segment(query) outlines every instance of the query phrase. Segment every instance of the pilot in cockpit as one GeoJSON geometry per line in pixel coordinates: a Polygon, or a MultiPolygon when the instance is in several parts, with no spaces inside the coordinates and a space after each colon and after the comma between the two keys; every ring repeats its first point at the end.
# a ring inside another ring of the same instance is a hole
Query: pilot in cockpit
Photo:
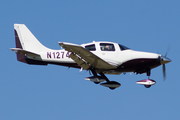
{"type": "Polygon", "coordinates": [[[110,51],[111,51],[110,46],[108,45],[106,45],[105,50],[110,51]]]}

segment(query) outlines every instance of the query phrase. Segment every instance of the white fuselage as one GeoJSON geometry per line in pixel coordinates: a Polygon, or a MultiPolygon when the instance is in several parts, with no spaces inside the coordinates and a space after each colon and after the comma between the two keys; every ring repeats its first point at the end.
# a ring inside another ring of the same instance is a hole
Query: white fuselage
{"type": "Polygon", "coordinates": [[[70,43],[59,43],[59,45],[63,46],[67,49],[55,50],[53,50],[48,48],[41,44],[38,40],[24,24],[14,24],[15,36],[16,44],[16,48],[11,48],[11,50],[16,52],[17,54],[17,59],[18,61],[30,64],[42,65],[53,64],[61,65],[69,67],[82,68],[86,70],[91,69],[93,67],[102,72],[102,71],[107,74],[119,74],[122,72],[130,72],[143,73],[148,71],[148,69],[151,69],[163,64],[163,65],[171,61],[171,60],[158,54],[146,52],[135,51],[128,48],[122,45],[116,43],[103,41],[99,42],[94,41],[90,43],[79,45],[74,44],[70,43]],[[82,50],[82,54],[80,55],[81,51],[78,50],[82,50]],[[71,55],[69,58],[70,53],[71,55]],[[68,47],[69,44],[69,49],[68,47]],[[88,54],[87,56],[85,55],[88,54]],[[84,57],[85,59],[82,58],[84,57]]]}
{"type": "MultiPolygon", "coordinates": [[[[110,42],[91,42],[93,43],[84,44],[80,45],[83,47],[94,44],[96,48],[96,50],[94,51],[89,51],[91,52],[102,59],[110,64],[115,66],[119,66],[128,61],[138,59],[159,59],[157,58],[161,55],[158,54],[146,52],[135,51],[130,49],[125,50],[121,50],[121,47],[120,49],[119,44],[110,42]],[[113,51],[102,51],[100,45],[100,43],[104,43],[113,44],[115,50],[113,51]]],[[[45,62],[52,63],[64,63],[68,64],[69,63],[73,63],[75,64],[74,60],[68,57],[71,53],[63,49],[62,50],[58,50],[46,49],[46,51],[43,51],[39,53],[41,56],[41,60],[45,62]]],[[[37,58],[36,60],[38,60],[37,58]]]]}

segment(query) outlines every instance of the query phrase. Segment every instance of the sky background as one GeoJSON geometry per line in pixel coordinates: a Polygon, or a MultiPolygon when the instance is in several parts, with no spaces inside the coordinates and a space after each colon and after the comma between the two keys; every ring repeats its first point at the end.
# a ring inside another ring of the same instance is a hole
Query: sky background
{"type": "Polygon", "coordinates": [[[1,41],[0,48],[1,52],[0,73],[0,120],[91,120],[104,120],[117,119],[128,120],[132,119],[141,120],[171,120],[180,120],[180,98],[179,61],[180,57],[179,53],[180,49],[180,1],[178,0],[88,0],[45,0],[41,1],[33,0],[2,0],[0,3],[0,29],[1,41]],[[156,80],[157,84],[148,89],[141,85],[137,85],[136,81],[148,78],[146,74],[138,75],[134,74],[118,75],[107,75],[108,79],[120,82],[122,86],[114,90],[111,90],[103,86],[97,85],[92,82],[84,80],[85,77],[90,77],[89,73],[85,71],[79,72],[79,69],[69,68],[55,65],[41,66],[29,65],[16,61],[16,54],[9,49],[15,47],[14,29],[13,26],[14,23],[25,24],[38,39],[41,43],[50,48],[55,49],[61,49],[57,42],[68,42],[77,44],[88,43],[94,41],[110,41],[122,44],[134,50],[158,53],[164,56],[170,47],[167,57],[171,59],[171,63],[166,64],[166,69],[167,77],[165,82],[163,78],[162,66],[156,68],[151,71],[152,73],[150,78],[156,80]]]}

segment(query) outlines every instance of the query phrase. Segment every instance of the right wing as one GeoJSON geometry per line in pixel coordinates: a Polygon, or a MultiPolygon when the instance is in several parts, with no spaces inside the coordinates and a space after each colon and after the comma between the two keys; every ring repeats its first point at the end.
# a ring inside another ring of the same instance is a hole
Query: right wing
{"type": "Polygon", "coordinates": [[[59,45],[69,52],[70,52],[72,53],[68,56],[71,58],[80,66],[84,69],[86,70],[90,68],[91,67],[95,68],[97,70],[110,70],[118,68],[116,67],[112,65],[111,65],[105,61],[89,51],[85,49],[81,46],[74,44],[69,43],[65,43],[59,42],[59,45]]]}

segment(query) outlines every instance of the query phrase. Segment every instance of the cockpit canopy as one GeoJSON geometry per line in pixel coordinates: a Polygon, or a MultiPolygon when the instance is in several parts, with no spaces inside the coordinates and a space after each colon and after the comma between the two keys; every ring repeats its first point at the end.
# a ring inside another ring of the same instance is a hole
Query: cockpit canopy
{"type": "MultiPolygon", "coordinates": [[[[100,47],[101,52],[102,51],[115,51],[116,49],[115,50],[115,45],[113,43],[109,43],[101,42],[103,43],[99,43],[99,45],[94,44],[90,44],[85,46],[85,49],[89,51],[96,51],[98,49],[100,48],[96,48],[99,47],[100,47]]],[[[119,48],[121,51],[129,49],[129,48],[123,45],[119,44],[118,43],[119,48]]]]}

